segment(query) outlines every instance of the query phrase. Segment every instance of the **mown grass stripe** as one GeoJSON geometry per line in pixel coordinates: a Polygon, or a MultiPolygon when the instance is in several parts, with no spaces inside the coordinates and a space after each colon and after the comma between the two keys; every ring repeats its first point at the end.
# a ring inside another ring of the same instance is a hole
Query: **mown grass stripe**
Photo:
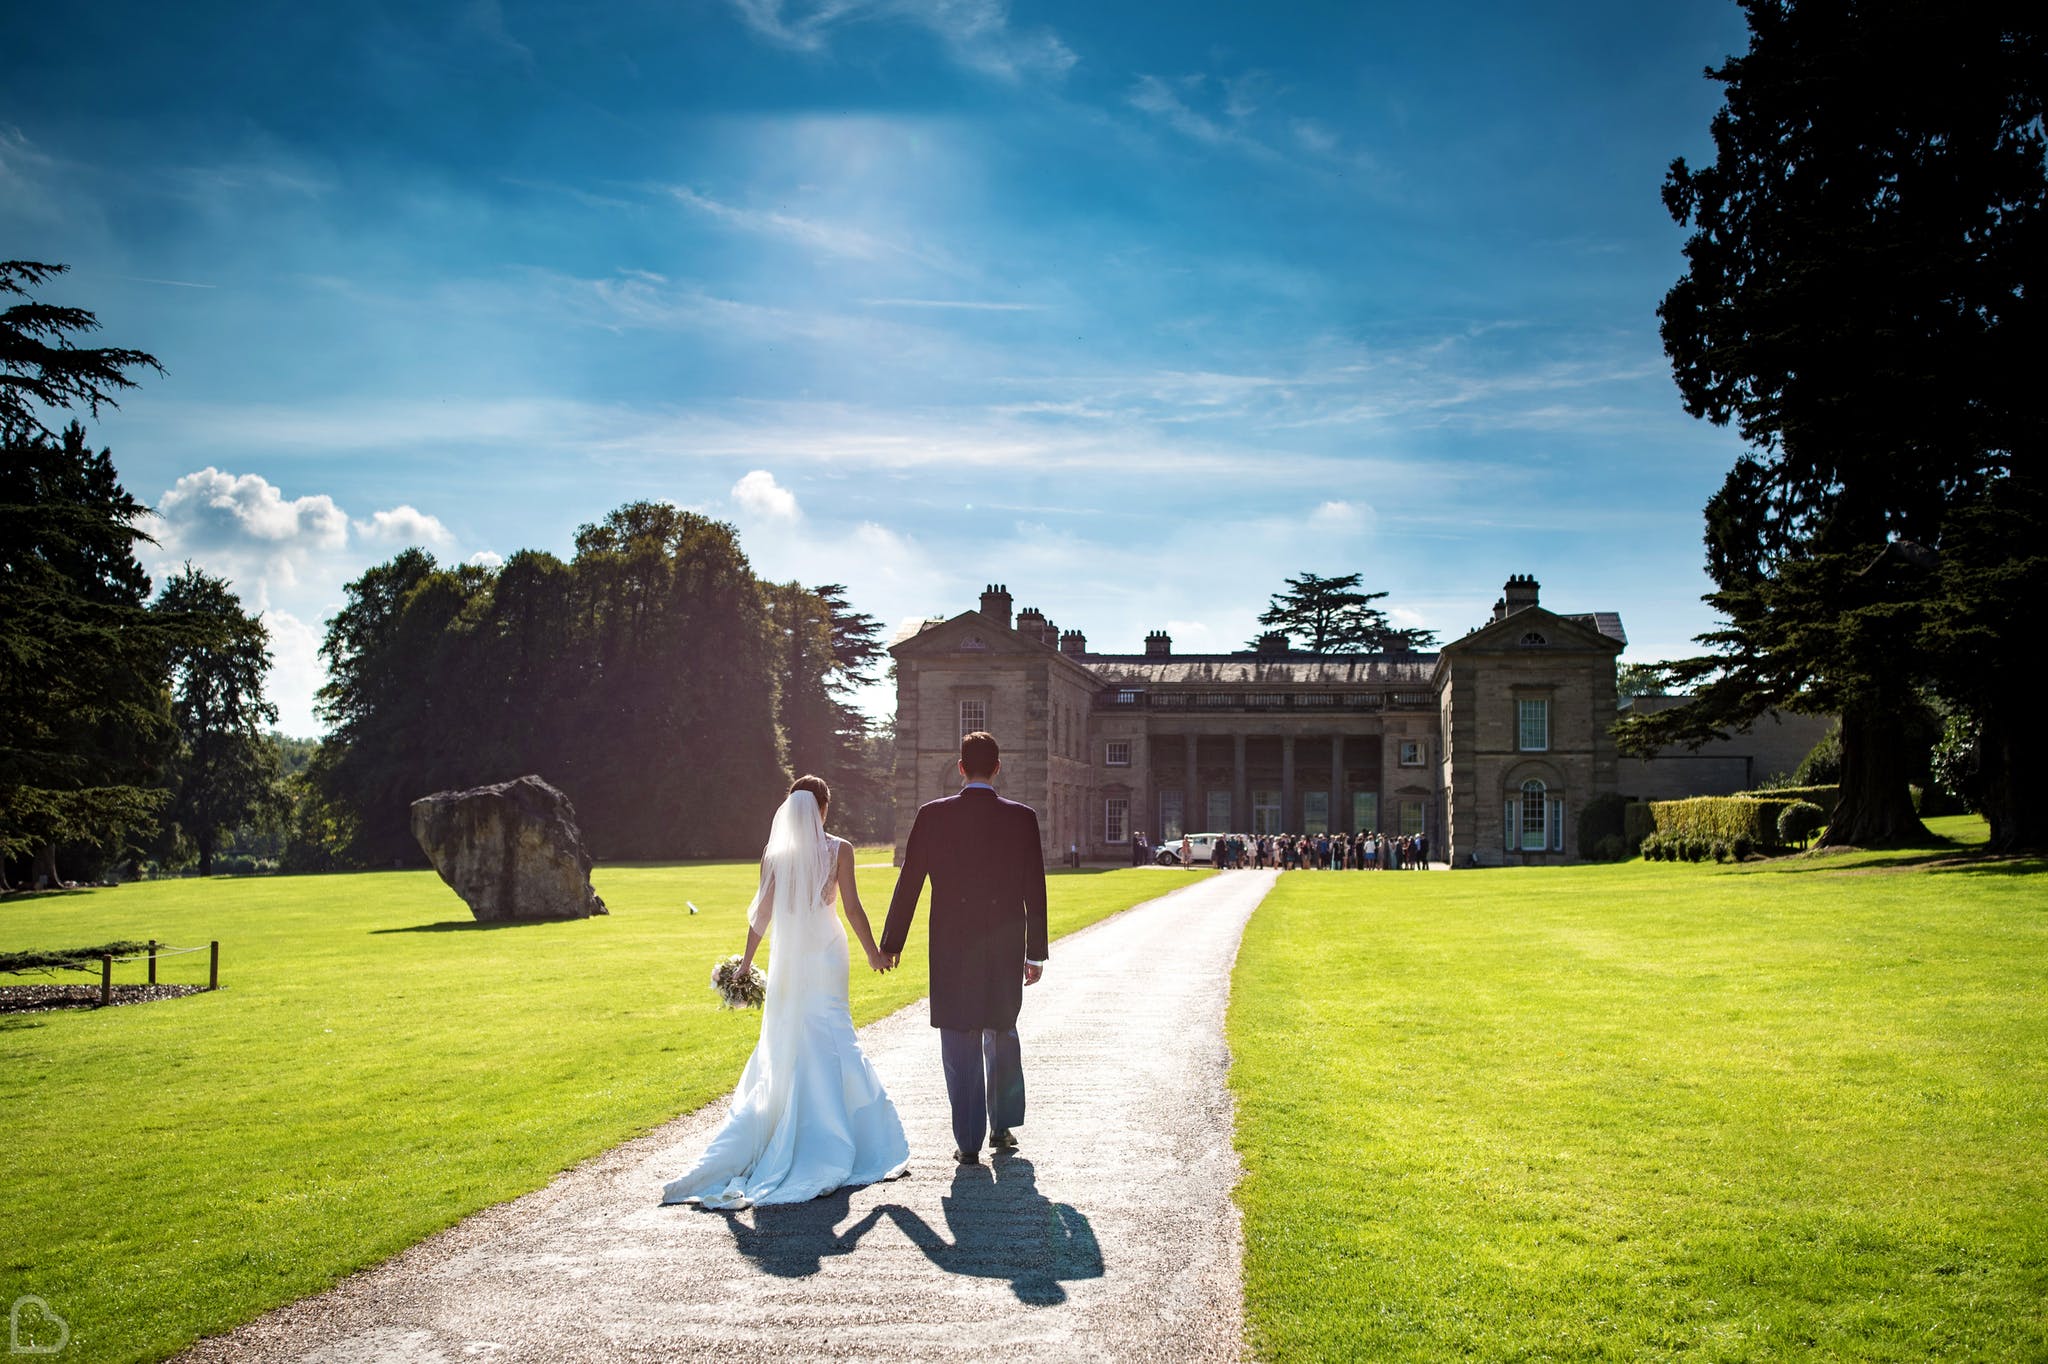
{"type": "Polygon", "coordinates": [[[1418,876],[1290,874],[1253,916],[1237,963],[1229,1021],[1245,1215],[1248,1330],[1262,1360],[1651,1358],[2040,1358],[2048,1347],[2048,1010],[2048,896],[2039,863],[1906,871],[1914,855],[1864,855],[1740,869],[1655,864],[1418,876]]]}

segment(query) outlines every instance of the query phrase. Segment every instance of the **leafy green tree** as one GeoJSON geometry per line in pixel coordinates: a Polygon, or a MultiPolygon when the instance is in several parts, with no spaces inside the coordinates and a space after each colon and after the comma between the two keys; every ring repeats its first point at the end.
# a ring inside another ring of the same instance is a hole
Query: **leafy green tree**
{"type": "MultiPolygon", "coordinates": [[[[1259,616],[1260,624],[1278,629],[1312,653],[1403,652],[1426,648],[1437,642],[1434,631],[1396,628],[1374,603],[1390,595],[1386,592],[1359,592],[1360,573],[1329,577],[1306,572],[1286,580],[1286,590],[1273,595],[1268,609],[1259,616]]],[[[1257,648],[1260,641],[1255,639],[1247,647],[1257,648]]]]}
{"type": "MultiPolygon", "coordinates": [[[[1923,836],[1907,787],[1917,763],[1907,720],[1924,709],[1920,689],[1939,671],[1928,647],[1943,606],[1935,564],[1957,508],[2035,478],[2040,426],[2036,396],[2048,206],[2041,126],[2048,50],[2035,9],[2000,3],[1954,8],[1920,0],[1741,0],[1752,32],[1749,51],[1708,74],[1726,89],[1712,128],[1716,159],[1703,167],[1674,161],[1663,194],[1673,218],[1690,228],[1686,271],[1659,307],[1664,342],[1687,411],[1735,427],[1750,446],[1706,508],[1710,601],[1726,623],[1700,638],[1710,653],[1671,665],[1667,675],[1696,694],[1693,703],[1617,727],[1627,748],[1703,742],[1776,707],[1841,715],[1841,796],[1823,841],[1877,845],[1923,836]]],[[[2017,631],[2008,625],[1977,659],[1987,669],[2016,666],[2017,631]]]]}
{"type": "Polygon", "coordinates": [[[309,778],[325,798],[351,815],[341,856],[360,866],[416,861],[420,855],[409,834],[409,801],[430,792],[408,778],[410,755],[423,730],[418,696],[425,679],[406,659],[400,646],[400,623],[413,591],[438,568],[431,553],[411,547],[365,573],[346,587],[346,604],[329,620],[320,652],[327,665],[328,681],[318,693],[321,717],[330,725],[329,736],[309,769],[309,778]]]}
{"type": "MultiPolygon", "coordinates": [[[[782,667],[768,601],[729,527],[663,503],[634,503],[579,529],[571,563],[538,553],[516,554],[502,569],[442,568],[425,551],[409,550],[352,583],[322,647],[331,671],[321,702],[334,730],[307,774],[318,800],[302,805],[303,850],[338,842],[343,861],[381,865],[421,859],[408,827],[410,801],[430,792],[539,773],[569,794],[590,847],[601,858],[737,854],[755,849],[785,782],[777,725],[782,667]]],[[[814,598],[802,606],[814,680],[833,666],[824,609],[814,598]]],[[[829,737],[832,716],[821,710],[815,728],[829,737]]]]}
{"type": "Polygon", "coordinates": [[[96,417],[103,405],[114,405],[114,393],[136,386],[128,373],[145,368],[162,373],[156,358],[136,349],[79,347],[74,339],[97,330],[99,323],[90,311],[36,301],[31,291],[68,270],[66,265],[16,260],[0,262],[0,299],[21,299],[0,312],[0,437],[11,450],[16,442],[38,437],[53,439],[57,436],[44,422],[42,413],[82,405],[96,417]]]}
{"type": "Polygon", "coordinates": [[[1617,666],[1616,693],[1618,698],[1624,700],[1639,696],[1660,694],[1664,685],[1664,665],[1660,663],[1633,663],[1617,666]]]}
{"type": "Polygon", "coordinates": [[[739,853],[754,850],[784,789],[776,726],[777,675],[766,600],[730,526],[664,503],[634,503],[578,530],[574,567],[588,625],[590,678],[579,698],[578,772],[590,770],[593,780],[565,785],[602,855],[642,857],[739,853]]]}
{"type": "Polygon", "coordinates": [[[169,666],[172,713],[179,741],[170,769],[171,795],[167,815],[196,849],[199,875],[211,876],[222,834],[260,812],[275,796],[280,754],[263,729],[277,718],[277,707],[264,698],[264,683],[271,664],[266,626],[246,612],[227,581],[188,566],[165,583],[152,609],[170,638],[169,666]]]}

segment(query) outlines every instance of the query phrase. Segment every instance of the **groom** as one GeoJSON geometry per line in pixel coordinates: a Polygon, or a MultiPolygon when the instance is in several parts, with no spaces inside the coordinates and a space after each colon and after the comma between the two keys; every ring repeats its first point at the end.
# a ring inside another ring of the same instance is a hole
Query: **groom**
{"type": "Polygon", "coordinates": [[[1018,1145],[1012,1130],[1024,1121],[1025,1097],[1017,1023],[1023,986],[1038,982],[1047,956],[1046,887],[1037,818],[1031,807],[1000,798],[991,783],[1000,770],[998,743],[989,733],[977,731],[962,738],[958,767],[965,784],[957,795],[929,802],[916,815],[878,950],[894,964],[900,956],[926,878],[933,886],[929,947],[931,1020],[938,1029],[956,1144],[955,1159],[962,1165],[977,1164],[985,1131],[993,1149],[1008,1150],[1018,1145]]]}

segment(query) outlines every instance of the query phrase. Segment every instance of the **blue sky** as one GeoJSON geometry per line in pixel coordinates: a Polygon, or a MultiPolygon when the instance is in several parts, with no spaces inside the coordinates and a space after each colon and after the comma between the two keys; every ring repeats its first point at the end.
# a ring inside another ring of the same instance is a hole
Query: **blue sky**
{"type": "Polygon", "coordinates": [[[0,255],[70,263],[51,299],[95,309],[110,343],[151,349],[167,369],[96,426],[134,493],[158,507],[156,567],[188,559],[230,576],[272,624],[284,727],[312,733],[319,630],[351,577],[411,542],[453,561],[535,547],[567,554],[576,527],[634,498],[664,498],[733,521],[760,573],[842,583],[887,625],[968,608],[991,579],[1104,650],[1138,650],[1153,627],[1185,649],[1239,648],[1285,575],[1360,571],[1403,619],[1455,636],[1480,622],[1510,572],[1536,573],[1549,606],[1622,611],[1636,660],[1676,655],[1706,626],[1699,510],[1738,451],[1735,437],[1684,416],[1657,339],[1654,308],[1682,266],[1657,190],[1673,156],[1704,157],[1718,90],[1700,72],[1746,44],[1730,0],[1563,4],[1004,4],[996,0],[680,0],[576,6],[419,3],[63,6],[13,26],[0,57],[0,255]]]}

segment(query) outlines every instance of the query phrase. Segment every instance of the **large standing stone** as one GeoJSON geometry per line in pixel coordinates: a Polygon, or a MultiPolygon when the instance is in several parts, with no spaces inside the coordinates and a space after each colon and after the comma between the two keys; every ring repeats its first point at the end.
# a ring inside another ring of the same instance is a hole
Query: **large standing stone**
{"type": "Polygon", "coordinates": [[[608,913],[588,881],[592,861],[583,844],[568,797],[536,775],[467,790],[437,792],[411,804],[411,830],[443,879],[462,897],[479,921],[568,919],[608,913]]]}

